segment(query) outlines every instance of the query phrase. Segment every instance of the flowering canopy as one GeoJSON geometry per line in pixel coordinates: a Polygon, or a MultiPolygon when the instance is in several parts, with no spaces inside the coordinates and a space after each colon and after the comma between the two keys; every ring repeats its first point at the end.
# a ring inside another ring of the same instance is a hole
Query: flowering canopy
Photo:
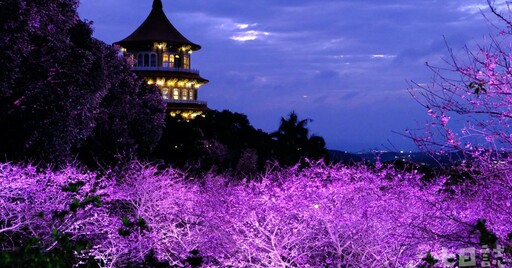
{"type": "Polygon", "coordinates": [[[440,260],[445,252],[457,253],[459,249],[487,243],[488,247],[510,246],[509,234],[512,230],[511,185],[499,185],[483,182],[477,185],[443,186],[446,178],[442,177],[427,185],[421,181],[421,173],[400,171],[384,166],[379,168],[331,166],[315,163],[309,168],[299,170],[295,167],[277,170],[262,176],[260,181],[247,184],[231,184],[226,178],[206,176],[201,185],[185,180],[185,174],[173,169],[160,171],[153,167],[135,162],[121,174],[84,172],[70,167],[58,172],[38,170],[34,167],[5,164],[0,165],[0,240],[3,253],[19,250],[24,239],[39,238],[41,247],[45,252],[64,246],[55,239],[55,234],[65,235],[70,241],[87,241],[87,247],[72,250],[75,264],[89,259],[101,267],[123,266],[145,262],[148,255],[167,265],[185,266],[200,255],[201,262],[209,267],[225,267],[231,265],[239,267],[331,267],[346,266],[363,267],[420,265],[428,252],[440,260]],[[495,237],[491,241],[482,237],[495,237]]]}

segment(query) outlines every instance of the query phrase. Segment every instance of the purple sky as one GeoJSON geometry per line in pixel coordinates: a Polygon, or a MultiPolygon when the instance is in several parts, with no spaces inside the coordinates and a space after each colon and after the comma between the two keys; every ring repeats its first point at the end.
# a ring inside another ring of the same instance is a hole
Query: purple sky
{"type": "MultiPolygon", "coordinates": [[[[201,45],[202,49],[192,54],[192,68],[199,69],[203,77],[209,79],[210,83],[200,88],[199,99],[208,101],[209,108],[220,110],[226,109],[246,114],[254,126],[270,132],[277,129],[280,118],[294,109],[300,117],[313,119],[310,128],[313,133],[324,137],[329,148],[355,152],[376,148],[381,149],[416,150],[412,142],[393,133],[419,127],[426,121],[426,113],[411,97],[407,91],[410,80],[420,83],[430,82],[431,74],[425,66],[425,62],[440,65],[447,52],[443,35],[453,49],[461,49],[464,45],[478,43],[490,28],[480,12],[488,13],[485,0],[308,0],[255,0],[251,1],[231,0],[163,0],[164,10],[175,27],[190,40],[201,45]]],[[[108,43],[121,40],[134,31],[150,12],[152,0],[81,0],[80,17],[94,21],[95,36],[108,43]]]]}

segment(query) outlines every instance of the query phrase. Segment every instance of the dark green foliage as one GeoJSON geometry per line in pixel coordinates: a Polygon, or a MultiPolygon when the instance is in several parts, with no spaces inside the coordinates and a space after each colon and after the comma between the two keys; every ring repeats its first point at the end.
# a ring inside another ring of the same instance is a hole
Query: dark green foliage
{"type": "Polygon", "coordinates": [[[101,206],[101,197],[97,196],[89,196],[84,199],[85,200],[80,201],[79,199],[73,198],[72,202],[70,204],[70,210],[71,212],[75,212],[80,208],[84,208],[88,206],[89,205],[93,205],[97,207],[101,206]]]}
{"type": "Polygon", "coordinates": [[[76,183],[71,183],[67,186],[66,187],[62,187],[62,191],[65,192],[67,192],[78,193],[79,189],[85,185],[85,183],[81,181],[80,181],[76,183]]]}
{"type": "Polygon", "coordinates": [[[78,209],[80,205],[80,200],[79,200],[75,198],[72,199],[74,200],[70,203],[69,208],[71,212],[77,212],[78,209]]]}
{"type": "MultiPolygon", "coordinates": [[[[166,262],[164,261],[161,262],[156,258],[154,250],[150,250],[150,251],[145,257],[144,262],[142,265],[142,267],[150,268],[167,268],[171,266],[166,262]]],[[[137,267],[141,267],[140,265],[135,266],[137,267]]]]}
{"type": "Polygon", "coordinates": [[[85,268],[94,267],[98,267],[96,261],[91,257],[87,259],[77,259],[75,252],[80,252],[84,250],[90,249],[90,245],[85,241],[79,241],[71,240],[68,235],[60,233],[56,230],[52,230],[52,238],[57,245],[48,251],[44,250],[43,246],[38,238],[30,238],[26,239],[22,246],[13,251],[8,251],[0,252],[0,267],[31,267],[35,268],[46,267],[50,267],[65,268],[70,267],[79,262],[83,263],[79,266],[85,268]]]}
{"type": "Polygon", "coordinates": [[[486,245],[490,248],[496,248],[498,237],[491,231],[487,229],[486,225],[486,221],[485,219],[482,219],[478,220],[475,226],[475,230],[479,232],[479,241],[480,245],[486,245]]]}
{"type": "Polygon", "coordinates": [[[510,233],[509,233],[507,238],[508,240],[505,246],[505,253],[510,254],[512,254],[512,232],[510,233]]]}
{"type": "Polygon", "coordinates": [[[436,259],[432,256],[430,251],[428,251],[426,257],[422,258],[422,263],[418,266],[421,268],[432,268],[436,266],[434,265],[440,261],[436,259]]]}
{"type": "Polygon", "coordinates": [[[120,235],[124,237],[128,237],[131,233],[131,231],[127,229],[123,228],[119,228],[118,233],[120,235]]]}
{"type": "Polygon", "coordinates": [[[187,257],[186,261],[190,267],[195,268],[201,267],[201,266],[203,263],[203,258],[200,254],[199,250],[195,249],[190,252],[191,255],[187,257]]]}
{"type": "Polygon", "coordinates": [[[129,217],[124,216],[121,220],[123,224],[123,227],[119,228],[118,231],[119,235],[126,237],[130,236],[133,232],[137,232],[136,233],[145,231],[149,231],[149,227],[144,219],[140,217],[135,220],[132,221],[129,217]]]}
{"type": "MultiPolygon", "coordinates": [[[[63,220],[70,212],[71,211],[63,210],[61,211],[53,211],[52,216],[53,219],[63,220]]],[[[71,208],[71,205],[70,206],[71,208]]]]}

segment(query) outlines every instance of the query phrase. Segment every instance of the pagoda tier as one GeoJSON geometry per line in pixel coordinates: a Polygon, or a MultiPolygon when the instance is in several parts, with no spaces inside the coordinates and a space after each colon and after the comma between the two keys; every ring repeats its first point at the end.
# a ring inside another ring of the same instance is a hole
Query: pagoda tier
{"type": "Polygon", "coordinates": [[[172,115],[180,115],[186,119],[190,119],[209,110],[206,103],[198,100],[198,88],[210,81],[201,77],[199,71],[191,68],[191,53],[198,50],[202,47],[190,41],[175,28],[164,13],[161,0],[154,0],[152,10],[146,19],[134,32],[124,39],[115,43],[121,47],[126,56],[132,57],[134,62],[133,71],[145,78],[148,83],[156,85],[161,92],[163,100],[167,105],[168,112],[172,115]]]}

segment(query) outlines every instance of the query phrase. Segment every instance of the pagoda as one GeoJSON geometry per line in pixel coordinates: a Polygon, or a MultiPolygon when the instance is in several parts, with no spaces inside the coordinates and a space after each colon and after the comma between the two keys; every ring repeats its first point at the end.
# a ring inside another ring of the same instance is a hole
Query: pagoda
{"type": "Polygon", "coordinates": [[[168,113],[173,116],[180,116],[186,119],[193,119],[209,110],[206,102],[198,100],[198,88],[210,81],[200,76],[199,71],[191,68],[191,53],[198,50],[202,47],[190,41],[175,28],[164,13],[161,0],[154,0],[151,12],[145,20],[132,34],[120,41],[113,43],[120,46],[125,56],[132,57],[134,62],[133,71],[145,79],[148,84],[155,85],[159,88],[163,99],[167,106],[168,113]]]}

